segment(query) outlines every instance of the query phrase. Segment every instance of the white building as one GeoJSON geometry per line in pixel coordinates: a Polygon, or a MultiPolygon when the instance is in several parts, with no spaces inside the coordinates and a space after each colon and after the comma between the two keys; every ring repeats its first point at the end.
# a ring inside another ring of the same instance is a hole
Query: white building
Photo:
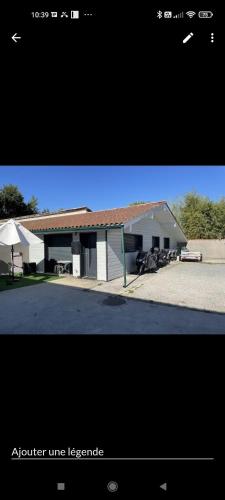
{"type": "MultiPolygon", "coordinates": [[[[153,247],[176,249],[179,244],[186,244],[187,240],[182,230],[165,201],[161,201],[107,210],[92,212],[89,208],[85,207],[62,211],[58,213],[44,214],[17,218],[25,227],[41,238],[44,243],[39,245],[21,250],[23,262],[36,262],[38,272],[53,272],[55,264],[59,262],[71,262],[71,271],[74,277],[87,277],[99,280],[108,281],[134,271],[136,267],[136,257],[139,250],[146,251],[153,247]]],[[[6,255],[7,251],[0,248],[0,273],[2,263],[10,261],[10,253],[6,255]]]]}

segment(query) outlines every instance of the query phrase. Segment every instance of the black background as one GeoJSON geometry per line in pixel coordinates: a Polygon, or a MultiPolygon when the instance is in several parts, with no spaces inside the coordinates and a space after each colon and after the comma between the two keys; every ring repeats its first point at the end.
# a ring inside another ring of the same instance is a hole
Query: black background
{"type": "MultiPolygon", "coordinates": [[[[40,41],[35,35],[39,28],[33,27],[18,10],[7,14],[1,32],[3,51],[2,65],[1,164],[66,164],[115,164],[117,169],[122,164],[201,164],[224,164],[224,157],[221,119],[224,113],[223,90],[223,42],[221,32],[223,17],[220,9],[215,30],[218,34],[215,47],[199,45],[195,50],[183,50],[157,32],[157,23],[150,23],[147,7],[117,6],[111,4],[97,15],[95,23],[72,33],[68,28],[52,29],[50,37],[42,27],[40,41]],[[21,44],[11,44],[8,34],[23,31],[25,35],[21,44]],[[145,16],[134,15],[141,7],[145,9],[145,16]]],[[[161,463],[133,470],[129,464],[101,464],[104,483],[115,474],[124,483],[123,496],[128,496],[128,479],[142,476],[141,485],[145,483],[148,474],[155,496],[158,483],[167,479],[173,483],[173,495],[205,496],[211,489],[221,491],[224,440],[223,419],[224,338],[220,336],[141,336],[136,336],[2,336],[0,340],[2,395],[1,455],[5,469],[4,475],[5,498],[10,498],[12,493],[23,492],[24,496],[55,496],[55,482],[69,480],[72,494],[76,491],[74,472],[67,463],[53,464],[30,463],[26,464],[10,463],[9,450],[15,446],[30,447],[103,447],[107,456],[216,456],[211,475],[207,465],[200,463],[193,466],[161,463]]],[[[93,469],[87,468],[78,475],[90,487],[93,469]]],[[[99,484],[97,494],[101,497],[101,475],[96,471],[95,480],[99,484]]]]}
{"type": "Polygon", "coordinates": [[[106,6],[96,5],[96,17],[79,22],[68,20],[55,23],[51,21],[32,20],[30,12],[36,8],[9,10],[5,21],[3,14],[1,35],[5,58],[3,62],[3,102],[6,111],[2,113],[3,130],[1,149],[2,163],[7,164],[142,164],[206,164],[223,163],[223,144],[220,128],[216,126],[221,114],[221,98],[223,91],[222,67],[220,62],[223,52],[223,11],[219,9],[214,21],[202,20],[190,28],[190,20],[156,21],[156,11],[142,2],[137,6],[110,3],[106,6]],[[191,43],[184,46],[180,41],[191,29],[196,29],[196,36],[191,43]],[[215,46],[208,42],[211,29],[205,26],[212,26],[216,33],[215,46]],[[22,35],[21,41],[15,44],[11,39],[11,34],[16,32],[22,35]],[[7,143],[11,135],[10,148],[7,143]]]}

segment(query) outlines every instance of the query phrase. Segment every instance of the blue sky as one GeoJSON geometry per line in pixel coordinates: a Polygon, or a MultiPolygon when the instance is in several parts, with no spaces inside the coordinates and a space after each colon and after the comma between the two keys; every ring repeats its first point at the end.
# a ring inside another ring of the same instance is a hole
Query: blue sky
{"type": "Polygon", "coordinates": [[[124,206],[134,201],[154,201],[166,199],[170,203],[190,191],[195,190],[201,194],[216,200],[225,195],[225,166],[216,167],[202,166],[178,166],[174,167],[166,166],[161,167],[119,166],[110,167],[106,166],[97,167],[93,166],[48,166],[22,167],[18,166],[8,167],[0,166],[0,186],[11,183],[16,184],[24,195],[26,202],[33,194],[39,199],[39,209],[48,208],[52,210],[60,208],[70,208],[85,205],[94,210],[124,206]]]}

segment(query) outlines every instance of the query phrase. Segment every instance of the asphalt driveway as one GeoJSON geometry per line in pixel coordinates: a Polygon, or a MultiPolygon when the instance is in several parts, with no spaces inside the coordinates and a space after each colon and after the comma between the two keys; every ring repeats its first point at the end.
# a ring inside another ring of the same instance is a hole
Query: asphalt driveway
{"type": "Polygon", "coordinates": [[[124,290],[121,278],[108,283],[82,280],[77,280],[70,278],[14,290],[5,291],[0,293],[0,334],[23,334],[120,334],[180,334],[225,333],[225,287],[224,283],[225,265],[221,264],[181,263],[174,263],[154,274],[146,274],[140,277],[129,275],[128,280],[129,286],[124,290]]]}

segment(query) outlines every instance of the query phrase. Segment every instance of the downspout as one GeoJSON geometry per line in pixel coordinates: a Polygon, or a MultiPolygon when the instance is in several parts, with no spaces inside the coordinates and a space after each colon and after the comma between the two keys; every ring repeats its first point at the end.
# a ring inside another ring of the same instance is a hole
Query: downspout
{"type": "Polygon", "coordinates": [[[126,263],[125,250],[124,233],[124,226],[122,226],[121,229],[121,246],[122,252],[123,266],[123,270],[124,282],[123,286],[125,289],[127,285],[126,276],[126,263]]]}

